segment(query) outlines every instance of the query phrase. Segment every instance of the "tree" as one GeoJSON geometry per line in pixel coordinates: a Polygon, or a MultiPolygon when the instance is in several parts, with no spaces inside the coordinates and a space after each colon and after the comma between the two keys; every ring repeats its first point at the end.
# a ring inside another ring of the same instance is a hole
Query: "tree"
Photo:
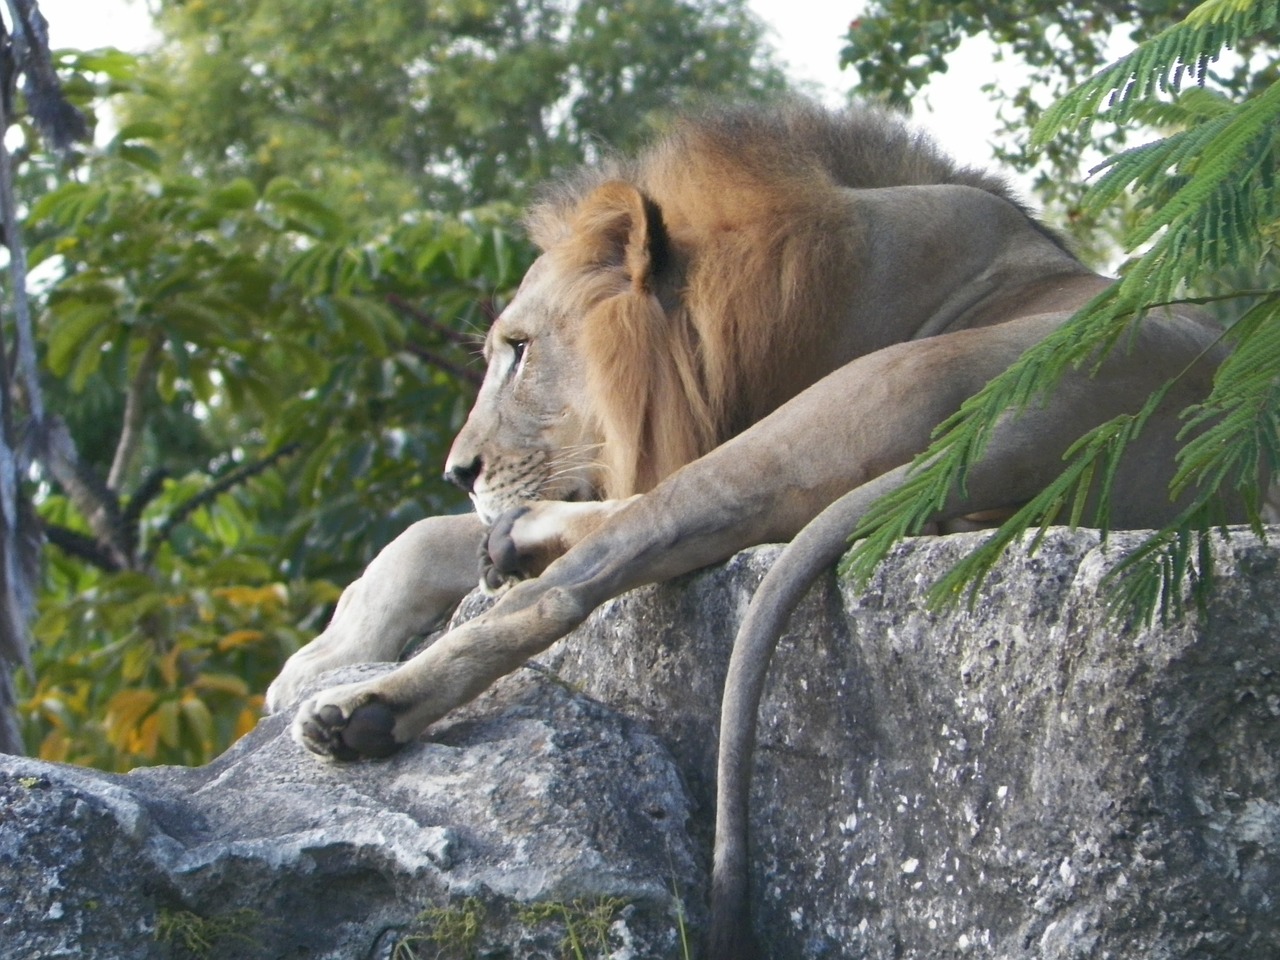
{"type": "MultiPolygon", "coordinates": [[[[35,629],[36,680],[24,702],[26,741],[46,757],[124,769],[139,762],[203,762],[255,721],[263,690],[281,660],[321,626],[342,582],[405,525],[426,514],[460,508],[460,497],[422,475],[421,463],[438,464],[466,405],[471,337],[463,331],[497,308],[531,256],[501,209],[451,216],[422,213],[359,233],[319,195],[280,178],[259,191],[245,179],[206,182],[169,170],[148,138],[154,129],[134,124],[68,174],[47,167],[36,152],[26,162],[29,183],[59,183],[30,209],[31,263],[46,279],[35,303],[38,350],[48,407],[58,412],[59,459],[41,455],[35,497],[49,543],[35,629]]],[[[134,58],[107,51],[60,58],[68,89],[87,99],[136,83],[134,58]]]]}
{"type": "Polygon", "coordinates": [[[147,74],[171,93],[158,107],[140,99],[126,108],[132,120],[159,119],[166,126],[165,155],[195,174],[247,178],[258,187],[281,175],[320,190],[343,212],[395,214],[413,209],[457,209],[501,199],[520,199],[531,185],[607,146],[632,147],[656,114],[706,95],[750,96],[781,88],[781,74],[760,51],[761,28],[739,0],[575,0],[394,0],[364,5],[328,0],[234,0],[216,3],[162,2],[158,24],[167,39],[147,74]]]}
{"type": "MultiPolygon", "coordinates": [[[[1051,222],[1070,233],[1084,255],[1097,262],[1107,257],[1135,220],[1128,197],[1115,197],[1105,210],[1084,203],[1088,169],[1134,141],[1136,128],[1130,123],[1061,130],[1052,139],[1032,145],[1029,135],[1048,107],[1126,48],[1183,20],[1197,5],[1193,0],[1078,0],[1065,4],[1034,0],[994,3],[977,0],[872,0],[863,15],[851,24],[841,62],[857,69],[861,93],[882,98],[905,109],[929,82],[947,72],[949,58],[964,41],[980,36],[995,42],[997,58],[1012,57],[1026,68],[1026,80],[1013,88],[992,88],[985,91],[998,104],[1001,123],[994,157],[1003,165],[1034,174],[1034,188],[1051,222]]],[[[1232,99],[1246,98],[1277,78],[1274,38],[1260,34],[1239,38],[1230,57],[1207,64],[1196,80],[1206,89],[1232,99]]]]}
{"type": "Polygon", "coordinates": [[[46,24],[32,0],[12,0],[9,5],[10,24],[0,23],[0,138],[0,241],[7,248],[12,307],[4,323],[4,355],[0,367],[0,751],[20,753],[20,744],[14,724],[12,672],[30,666],[27,622],[34,602],[38,532],[29,497],[21,487],[36,455],[57,467],[64,463],[60,424],[47,416],[38,376],[30,310],[27,295],[27,257],[16,200],[14,167],[7,140],[10,131],[12,102],[20,80],[29,122],[20,131],[29,143],[37,131],[59,152],[87,134],[84,119],[65,98],[51,62],[46,24]],[[25,409],[16,409],[19,396],[25,409]]]}
{"type": "MultiPolygon", "coordinates": [[[[854,534],[864,538],[844,564],[846,571],[866,576],[896,538],[919,527],[981,453],[985,438],[1000,415],[1036,402],[1068,367],[1091,363],[1099,349],[1114,349],[1135,317],[1172,302],[1203,302],[1190,291],[1227,268],[1275,276],[1280,200],[1280,82],[1273,79],[1237,101],[1209,92],[1203,83],[1220,53],[1272,35],[1280,16],[1277,0],[1209,0],[1079,86],[1043,114],[1033,140],[1041,144],[1066,127],[1088,133],[1091,124],[1158,120],[1173,130],[1166,136],[1116,155],[1084,198],[1088,208],[1104,208],[1124,191],[1137,192],[1136,224],[1125,239],[1127,249],[1142,251],[1130,260],[1117,283],[967,403],[940,431],[906,486],[881,504],[854,534]]],[[[1203,430],[1182,449],[1171,492],[1196,491],[1190,504],[1114,570],[1117,611],[1143,619],[1180,612],[1187,578],[1201,592],[1212,576],[1212,536],[1223,524],[1219,493],[1235,490],[1245,498],[1254,528],[1260,531],[1260,472],[1280,469],[1280,289],[1235,289],[1208,299],[1238,299],[1253,304],[1225,335],[1236,349],[1218,372],[1212,394],[1185,414],[1189,430],[1203,430]]],[[[1080,439],[1067,456],[1063,475],[933,588],[935,599],[973,594],[998,552],[1032,527],[1082,520],[1086,494],[1110,475],[1127,442],[1140,430],[1163,394],[1158,391],[1139,412],[1105,423],[1080,439]]],[[[1105,500],[1094,520],[1106,531],[1105,500]]]]}
{"type": "Polygon", "coordinates": [[[32,208],[33,262],[56,273],[43,301],[39,340],[52,403],[62,410],[79,450],[74,477],[49,476],[38,501],[51,550],[35,628],[37,683],[27,694],[28,739],[45,757],[123,769],[140,762],[204,762],[256,721],[264,688],[281,661],[320,628],[338,590],[390,538],[422,515],[460,509],[462,498],[437,480],[446,447],[467,405],[469,325],[480,326],[485,309],[498,309],[531,256],[501,212],[417,216],[362,237],[317,195],[279,179],[259,193],[245,180],[211,183],[168,172],[133,128],[126,128],[103,156],[89,161],[87,175],[53,190],[32,208]]]}

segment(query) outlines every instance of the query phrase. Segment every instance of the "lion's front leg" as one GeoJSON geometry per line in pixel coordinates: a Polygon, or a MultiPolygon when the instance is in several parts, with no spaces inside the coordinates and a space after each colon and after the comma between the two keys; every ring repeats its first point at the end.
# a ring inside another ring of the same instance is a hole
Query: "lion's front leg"
{"type": "Polygon", "coordinates": [[[588,598],[579,603],[580,590],[566,587],[553,576],[516,584],[490,611],[446,634],[412,659],[391,672],[372,679],[323,690],[300,705],[291,730],[294,740],[325,759],[344,761],[367,757],[384,757],[419,736],[431,723],[480,694],[498,678],[513,671],[580,623],[597,603],[594,590],[587,589],[588,598]]]}
{"type": "Polygon", "coordinates": [[[428,518],[413,525],[376,556],[361,577],[345,589],[330,624],[317,638],[291,656],[267,691],[266,708],[273,713],[296,701],[315,678],[329,670],[357,663],[396,660],[411,639],[448,614],[477,583],[475,552],[484,534],[479,518],[469,515],[428,518]]]}

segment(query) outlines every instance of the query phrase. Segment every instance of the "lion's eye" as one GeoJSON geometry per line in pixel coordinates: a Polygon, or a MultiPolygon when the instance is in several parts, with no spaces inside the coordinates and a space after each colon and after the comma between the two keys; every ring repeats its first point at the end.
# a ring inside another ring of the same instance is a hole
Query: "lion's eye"
{"type": "Polygon", "coordinates": [[[513,367],[518,367],[524,358],[528,342],[524,339],[510,338],[506,341],[508,346],[512,349],[514,356],[513,367]]]}

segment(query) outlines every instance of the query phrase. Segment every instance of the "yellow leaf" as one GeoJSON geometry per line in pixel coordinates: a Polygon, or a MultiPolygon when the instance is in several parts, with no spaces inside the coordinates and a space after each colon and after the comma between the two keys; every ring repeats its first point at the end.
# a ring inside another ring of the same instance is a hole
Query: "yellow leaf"
{"type": "Polygon", "coordinates": [[[203,701],[193,694],[189,694],[183,698],[181,705],[182,712],[188,724],[194,731],[205,753],[212,753],[214,728],[212,715],[203,701]]]}
{"type": "Polygon", "coordinates": [[[125,651],[121,664],[122,679],[126,682],[136,682],[143,677],[152,661],[153,652],[147,644],[137,644],[125,651]]]}
{"type": "Polygon", "coordinates": [[[228,633],[219,641],[218,646],[219,651],[223,652],[240,647],[259,643],[265,638],[265,634],[260,630],[246,629],[240,629],[228,633]]]}
{"type": "Polygon", "coordinates": [[[253,729],[256,725],[260,717],[260,710],[253,708],[247,707],[242,709],[237,718],[233,735],[233,739],[237,740],[253,729]]]}
{"type": "Polygon", "coordinates": [[[213,591],[214,595],[236,606],[254,608],[277,608],[287,601],[287,592],[282,584],[269,584],[261,587],[239,586],[219,588],[213,591]]]}
{"type": "Polygon", "coordinates": [[[158,661],[158,668],[165,684],[169,687],[177,687],[180,674],[179,660],[181,652],[181,647],[175,647],[158,661]]]}
{"type": "Polygon", "coordinates": [[[66,762],[68,758],[70,749],[70,739],[60,730],[55,729],[49,732],[42,741],[38,749],[38,757],[43,760],[54,762],[66,762]]]}
{"type": "Polygon", "coordinates": [[[129,738],[129,752],[147,759],[155,759],[159,737],[159,721],[158,714],[154,712],[147,716],[129,738]]]}
{"type": "Polygon", "coordinates": [[[132,749],[130,745],[134,733],[142,720],[154,708],[157,698],[155,691],[131,689],[119,691],[108,702],[104,718],[104,723],[108,740],[119,749],[132,749]]]}

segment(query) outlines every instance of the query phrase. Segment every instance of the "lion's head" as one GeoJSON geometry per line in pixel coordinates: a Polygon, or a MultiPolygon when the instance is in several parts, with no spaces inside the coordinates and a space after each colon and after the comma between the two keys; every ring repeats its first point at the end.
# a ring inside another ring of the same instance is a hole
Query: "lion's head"
{"type": "Polygon", "coordinates": [[[664,139],[634,161],[611,160],[552,187],[525,218],[531,235],[542,252],[488,335],[485,347],[488,368],[478,399],[449,456],[446,475],[468,490],[484,521],[532,499],[576,500],[621,497],[648,490],[668,474],[720,444],[849,359],[894,341],[874,322],[850,322],[850,305],[858,303],[867,279],[855,268],[875,239],[850,228],[847,189],[934,183],[965,184],[1004,196],[1003,184],[954,165],[883,111],[865,109],[833,114],[803,103],[773,112],[730,110],[680,121],[664,139]]]}

